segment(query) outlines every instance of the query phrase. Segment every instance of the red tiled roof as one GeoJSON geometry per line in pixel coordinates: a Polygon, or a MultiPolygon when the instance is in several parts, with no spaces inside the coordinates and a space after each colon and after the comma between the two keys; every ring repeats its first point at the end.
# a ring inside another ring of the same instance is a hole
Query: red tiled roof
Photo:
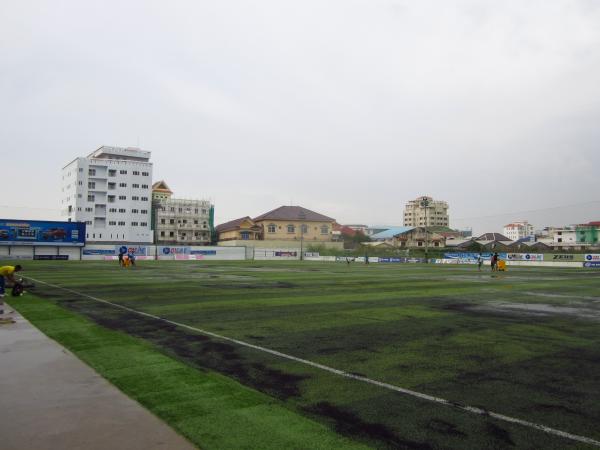
{"type": "Polygon", "coordinates": [[[253,219],[254,221],[269,220],[287,220],[291,221],[295,220],[323,222],[332,222],[336,220],[334,219],[323,215],[299,206],[282,206],[273,210],[263,214],[253,219]]]}

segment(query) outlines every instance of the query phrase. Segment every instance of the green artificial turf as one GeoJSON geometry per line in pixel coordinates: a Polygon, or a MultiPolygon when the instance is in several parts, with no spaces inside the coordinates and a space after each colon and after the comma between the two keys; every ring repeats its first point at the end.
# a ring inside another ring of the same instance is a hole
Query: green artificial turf
{"type": "MultiPolygon", "coordinates": [[[[432,266],[405,264],[360,264],[293,262],[236,262],[140,261],[136,270],[121,269],[113,262],[27,262],[26,275],[175,321],[378,380],[600,440],[600,270],[512,267],[505,273],[478,272],[473,266],[432,266]]],[[[106,329],[120,330],[151,344],[186,364],[191,371],[216,371],[274,399],[289,409],[338,431],[357,442],[380,448],[587,448],[582,445],[532,429],[470,414],[348,379],[269,354],[212,338],[94,301],[78,295],[38,284],[33,292],[45,300],[89,318],[106,329]]],[[[160,413],[165,398],[158,396],[150,408],[160,413]]],[[[95,363],[110,358],[109,348],[95,363]]]]}
{"type": "Polygon", "coordinates": [[[148,343],[120,332],[106,329],[72,312],[29,294],[11,302],[18,311],[50,337],[69,349],[118,388],[163,419],[197,446],[207,449],[291,449],[348,448],[359,449],[367,447],[338,435],[325,426],[291,411],[278,401],[214,372],[197,370],[182,362],[165,355],[148,343]]]}

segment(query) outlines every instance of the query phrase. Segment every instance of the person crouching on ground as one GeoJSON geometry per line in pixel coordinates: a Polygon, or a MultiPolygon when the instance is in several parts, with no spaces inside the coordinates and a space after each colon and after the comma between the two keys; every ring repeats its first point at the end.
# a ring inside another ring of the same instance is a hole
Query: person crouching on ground
{"type": "Polygon", "coordinates": [[[4,266],[0,267],[0,323],[14,323],[13,317],[4,317],[4,304],[5,288],[7,280],[13,283],[14,285],[17,281],[14,274],[23,270],[22,265],[17,265],[15,266],[4,266]]]}

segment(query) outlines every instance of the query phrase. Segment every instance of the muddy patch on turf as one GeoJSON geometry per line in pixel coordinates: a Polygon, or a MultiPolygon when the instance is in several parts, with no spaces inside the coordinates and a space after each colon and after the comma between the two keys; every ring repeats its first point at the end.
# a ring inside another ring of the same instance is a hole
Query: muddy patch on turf
{"type": "Polygon", "coordinates": [[[440,419],[432,419],[427,423],[426,428],[432,431],[438,432],[439,433],[448,435],[466,437],[467,435],[463,432],[457,429],[456,425],[445,421],[440,419]]]}
{"type": "Polygon", "coordinates": [[[352,411],[342,409],[328,402],[320,402],[304,409],[309,413],[324,417],[332,421],[335,429],[339,433],[359,438],[375,439],[384,443],[390,448],[429,450],[434,449],[430,444],[403,439],[393,432],[393,430],[382,424],[365,421],[352,411]]]}
{"type": "Polygon", "coordinates": [[[106,328],[122,332],[145,340],[155,345],[166,353],[200,369],[206,369],[221,373],[237,380],[241,383],[279,399],[285,400],[292,397],[299,397],[301,393],[300,385],[308,376],[292,374],[269,367],[267,363],[257,362],[257,355],[247,353],[253,351],[179,327],[161,320],[127,311],[86,299],[52,295],[44,292],[36,294],[54,301],[63,307],[81,314],[106,328]]]}

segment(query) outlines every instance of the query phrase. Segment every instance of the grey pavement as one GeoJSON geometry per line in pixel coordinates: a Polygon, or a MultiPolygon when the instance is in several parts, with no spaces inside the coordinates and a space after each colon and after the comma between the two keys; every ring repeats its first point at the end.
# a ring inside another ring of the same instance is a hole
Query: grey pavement
{"type": "Polygon", "coordinates": [[[112,450],[195,449],[192,444],[139,404],[125,395],[60,345],[48,338],[18,314],[14,314],[17,324],[0,325],[0,449],[5,450],[67,450],[71,449],[102,450],[108,449],[112,450]]]}

